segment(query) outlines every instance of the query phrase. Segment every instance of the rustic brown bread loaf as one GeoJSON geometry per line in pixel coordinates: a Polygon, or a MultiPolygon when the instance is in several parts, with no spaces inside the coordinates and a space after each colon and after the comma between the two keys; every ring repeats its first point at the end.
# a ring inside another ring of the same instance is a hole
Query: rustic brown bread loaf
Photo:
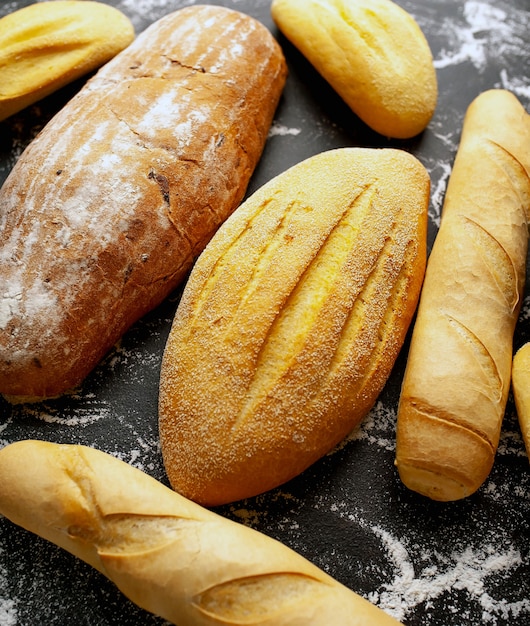
{"type": "Polygon", "coordinates": [[[131,324],[163,300],[183,278],[210,237],[243,198],[250,177],[261,154],[286,77],[286,66],[280,47],[264,25],[244,14],[220,7],[196,5],[167,15],[140,35],[132,45],[108,63],[54,119],[24,152],[0,192],[0,392],[10,398],[56,396],[79,384],[131,324]]]}
{"type": "Polygon", "coordinates": [[[429,175],[418,160],[402,150],[344,148],[318,154],[280,174],[247,199],[217,233],[198,260],[187,283],[166,345],[161,374],[160,405],[161,446],[167,471],[174,488],[193,500],[212,505],[252,496],[289,480],[322,456],[350,432],[374,404],[395,362],[417,303],[426,257],[426,219],[429,196],[429,175]]]}

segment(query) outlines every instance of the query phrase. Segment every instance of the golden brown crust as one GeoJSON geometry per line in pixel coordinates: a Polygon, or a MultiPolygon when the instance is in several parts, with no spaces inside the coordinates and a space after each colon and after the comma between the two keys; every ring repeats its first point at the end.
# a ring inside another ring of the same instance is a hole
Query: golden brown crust
{"type": "Polygon", "coordinates": [[[89,0],[56,0],[52,2],[36,3],[15,11],[0,19],[0,121],[34,103],[74,80],[100,67],[131,43],[134,38],[134,28],[129,19],[120,11],[103,3],[89,0]]]}
{"type": "Polygon", "coordinates": [[[429,44],[413,17],[391,0],[273,0],[271,10],[274,20],[285,36],[291,41],[361,119],[375,131],[389,137],[404,138],[415,136],[425,129],[435,110],[438,95],[437,80],[429,44]]]}
{"type": "Polygon", "coordinates": [[[107,454],[85,446],[61,445],[38,441],[21,441],[0,449],[0,513],[12,521],[71,552],[103,573],[130,599],[141,607],[181,626],[251,625],[259,626],[328,626],[335,623],[344,626],[398,626],[399,622],[339,583],[298,554],[273,539],[194,504],[142,472],[107,454]]]}
{"type": "Polygon", "coordinates": [[[211,505],[255,495],[293,478],[337,444],[371,408],[386,381],[398,353],[417,302],[424,269],[429,178],[421,163],[403,151],[344,148],[316,155],[276,177],[249,198],[215,236],[196,263],[184,291],[165,350],[160,385],[160,436],[166,468],[173,487],[191,499],[211,505]]]}
{"type": "Polygon", "coordinates": [[[447,190],[440,227],[429,260],[411,343],[398,411],[396,464],[403,482],[412,489],[437,500],[455,500],[469,495],[478,489],[490,472],[497,446],[511,380],[512,340],[524,289],[528,231],[527,222],[530,209],[530,118],[513,95],[503,90],[492,90],[479,95],[469,107],[464,123],[461,141],[447,190]]]}
{"type": "Polygon", "coordinates": [[[261,154],[286,75],[285,61],[277,42],[262,24],[243,14],[216,6],[193,6],[170,14],[143,32],[131,46],[106,65],[54,119],[22,155],[0,192],[0,381],[0,392],[9,396],[55,396],[78,384],[133,322],[156,305],[181,281],[206,242],[242,199],[250,177],[261,154]]]}

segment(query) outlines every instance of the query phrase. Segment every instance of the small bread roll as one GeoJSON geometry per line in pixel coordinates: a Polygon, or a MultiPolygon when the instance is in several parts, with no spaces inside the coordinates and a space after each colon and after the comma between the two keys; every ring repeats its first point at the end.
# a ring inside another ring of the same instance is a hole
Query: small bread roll
{"type": "Polygon", "coordinates": [[[530,458],[530,341],[518,349],[513,359],[512,370],[512,387],[515,404],[521,431],[528,457],[530,458]]]}
{"type": "Polygon", "coordinates": [[[290,168],[255,192],[217,233],[198,260],[185,287],[165,349],[161,373],[159,414],[162,452],[172,486],[187,497],[204,504],[215,505],[256,495],[290,480],[334,447],[371,410],[394,364],[416,306],[425,266],[427,211],[430,181],[424,166],[405,150],[345,148],[320,153],[290,168]]]}
{"type": "Polygon", "coordinates": [[[479,95],[469,106],[464,122],[461,140],[447,189],[439,231],[430,255],[410,348],[398,410],[396,464],[403,483],[409,488],[435,500],[445,501],[461,499],[475,492],[490,474],[497,447],[511,381],[513,335],[524,292],[530,206],[530,117],[513,94],[503,90],[490,90],[479,95]]]}
{"type": "Polygon", "coordinates": [[[418,134],[427,126],[435,110],[438,95],[437,80],[430,47],[423,33],[411,15],[390,0],[274,0],[271,7],[272,17],[282,32],[339,94],[348,105],[367,125],[380,134],[395,138],[409,138],[418,134]]]}
{"type": "Polygon", "coordinates": [[[120,11],[104,3],[85,0],[55,0],[50,2],[40,2],[18,10],[0,19],[0,121],[8,117],[104,64],[134,40],[134,28],[129,19],[120,11]]]}
{"type": "Polygon", "coordinates": [[[180,626],[331,626],[398,626],[399,622],[325,573],[288,547],[263,534],[211,512],[187,500],[149,476],[110,455],[89,447],[27,440],[11,444],[0,450],[0,513],[18,525],[56,544],[88,563],[110,579],[131,600],[139,606],[180,626]]]}

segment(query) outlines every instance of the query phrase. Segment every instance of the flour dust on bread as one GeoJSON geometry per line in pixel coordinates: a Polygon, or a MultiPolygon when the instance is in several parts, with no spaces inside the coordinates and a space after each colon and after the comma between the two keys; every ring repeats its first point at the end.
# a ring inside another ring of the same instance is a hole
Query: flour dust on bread
{"type": "Polygon", "coordinates": [[[484,483],[493,465],[511,381],[513,335],[524,292],[530,207],[530,117],[513,94],[504,90],[489,90],[476,97],[469,107],[464,120],[462,136],[446,192],[440,227],[428,261],[425,279],[413,332],[398,410],[396,463],[401,479],[409,488],[435,500],[457,500],[471,495],[484,483]]]}
{"type": "Polygon", "coordinates": [[[188,500],[141,471],[105,453],[90,447],[27,440],[10,444],[0,451],[0,513],[18,525],[56,544],[88,563],[110,579],[131,600],[141,607],[179,626],[237,626],[330,626],[398,626],[399,622],[328,575],[285,545],[250,528],[222,517],[188,500]]]}
{"type": "Polygon", "coordinates": [[[424,166],[404,150],[344,148],[317,154],[277,176],[248,198],[219,230],[199,258],[187,282],[166,344],[161,373],[159,413],[162,453],[172,486],[189,498],[211,506],[259,494],[296,476],[341,441],[372,407],[388,377],[399,352],[418,299],[426,258],[426,224],[430,181],[424,166]]]}
{"type": "Polygon", "coordinates": [[[131,324],[162,301],[187,274],[193,262],[218,227],[240,203],[263,149],[286,76],[286,65],[280,47],[263,24],[246,15],[222,7],[197,5],[176,11],[150,26],[126,49],[100,70],[25,150],[0,191],[0,393],[10,397],[51,397],[78,385],[131,324]]]}

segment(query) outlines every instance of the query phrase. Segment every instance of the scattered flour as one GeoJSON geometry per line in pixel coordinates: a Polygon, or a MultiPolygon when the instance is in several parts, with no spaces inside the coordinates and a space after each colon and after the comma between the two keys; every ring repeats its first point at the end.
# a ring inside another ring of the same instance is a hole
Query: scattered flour
{"type": "Polygon", "coordinates": [[[512,54],[518,56],[522,47],[524,47],[530,22],[530,12],[522,10],[518,11],[512,8],[508,12],[502,9],[503,3],[494,4],[473,0],[468,0],[463,7],[464,23],[457,22],[453,19],[447,18],[441,21],[439,30],[441,35],[445,35],[447,39],[447,46],[433,62],[437,70],[467,62],[472,63],[478,71],[484,71],[489,61],[494,57],[498,59],[512,54]]]}
{"type": "MultiPolygon", "coordinates": [[[[263,525],[268,515],[266,506],[255,509],[250,509],[233,505],[229,507],[231,512],[242,524],[253,528],[257,528],[263,525]]],[[[256,498],[256,502],[259,503],[266,497],[269,503],[279,502],[283,504],[290,501],[295,506],[299,503],[295,497],[288,492],[282,490],[278,490],[256,498]]],[[[298,523],[287,517],[282,525],[282,521],[278,525],[282,530],[286,525],[291,529],[298,528],[298,523]]]]}
{"type": "Polygon", "coordinates": [[[274,120],[269,131],[269,137],[278,136],[282,136],[293,135],[295,136],[301,133],[301,128],[290,128],[280,124],[274,120]]]}
{"type": "Polygon", "coordinates": [[[527,295],[524,300],[522,306],[520,314],[520,320],[524,320],[525,321],[529,319],[530,319],[530,295],[527,295]]]}
{"type": "Polygon", "coordinates": [[[419,557],[414,560],[412,547],[409,539],[397,537],[379,525],[370,523],[362,512],[350,512],[348,503],[334,503],[328,506],[333,513],[378,537],[393,574],[387,577],[390,581],[368,595],[369,600],[399,620],[404,622],[419,605],[428,608],[438,599],[453,592],[465,592],[470,602],[480,607],[482,614],[482,623],[496,625],[498,619],[514,619],[530,611],[530,599],[511,601],[495,598],[487,591],[489,579],[495,576],[507,577],[512,570],[524,562],[519,551],[509,546],[503,547],[495,544],[495,536],[477,548],[455,544],[455,549],[446,553],[425,547],[419,557]]]}
{"type": "MultiPolygon", "coordinates": [[[[16,626],[18,622],[17,601],[6,597],[8,587],[7,582],[7,572],[0,566],[0,626],[16,626]]],[[[0,547],[0,556],[4,550],[4,549],[0,547]]]]}
{"type": "Polygon", "coordinates": [[[500,73],[500,83],[494,87],[505,89],[512,92],[519,97],[530,99],[530,86],[527,80],[523,80],[517,77],[511,78],[509,77],[507,69],[503,68],[500,73]]]}
{"type": "Polygon", "coordinates": [[[500,440],[498,445],[497,454],[501,456],[526,457],[527,455],[524,446],[520,430],[512,430],[505,428],[501,432],[500,440]]]}
{"type": "Polygon", "coordinates": [[[448,182],[452,169],[452,163],[440,163],[438,167],[442,169],[441,175],[437,179],[431,190],[431,200],[429,210],[429,219],[439,228],[445,194],[448,182]]]}
{"type": "Polygon", "coordinates": [[[18,617],[16,605],[16,601],[9,599],[4,598],[2,595],[1,585],[0,588],[0,626],[16,626],[18,623],[18,617]]]}
{"type": "Polygon", "coordinates": [[[6,2],[1,4],[0,9],[0,16],[6,15],[18,9],[19,7],[19,3],[15,1],[13,2],[6,2]]]}
{"type": "Polygon", "coordinates": [[[351,440],[365,440],[372,444],[389,451],[395,450],[395,436],[394,438],[396,415],[396,411],[394,407],[385,406],[382,401],[378,400],[373,408],[361,423],[341,445],[343,446],[351,440]]]}
{"type": "Polygon", "coordinates": [[[62,414],[56,409],[45,403],[33,406],[28,404],[24,409],[25,415],[34,417],[44,422],[65,425],[63,426],[74,427],[87,426],[99,421],[108,419],[112,419],[112,408],[108,403],[100,401],[90,402],[85,401],[82,406],[78,407],[75,411],[66,416],[62,414]]]}
{"type": "Polygon", "coordinates": [[[168,0],[120,0],[115,5],[117,9],[121,10],[124,14],[128,16],[137,32],[146,25],[146,22],[154,22],[173,10],[196,4],[196,0],[182,0],[171,3],[171,8],[168,8],[168,0]]]}
{"type": "Polygon", "coordinates": [[[394,579],[381,590],[370,595],[370,600],[400,620],[404,620],[413,608],[421,604],[427,605],[440,596],[456,591],[465,591],[469,597],[481,607],[483,624],[494,624],[499,616],[504,619],[518,617],[523,611],[528,612],[530,608],[530,600],[510,602],[493,598],[486,590],[486,580],[496,574],[508,573],[522,562],[521,554],[516,550],[509,548],[500,551],[497,546],[487,545],[478,550],[467,547],[460,552],[456,551],[444,559],[439,555],[429,555],[428,566],[416,573],[408,555],[405,542],[393,537],[385,530],[375,527],[372,531],[378,535],[385,546],[395,570],[394,579]]]}

